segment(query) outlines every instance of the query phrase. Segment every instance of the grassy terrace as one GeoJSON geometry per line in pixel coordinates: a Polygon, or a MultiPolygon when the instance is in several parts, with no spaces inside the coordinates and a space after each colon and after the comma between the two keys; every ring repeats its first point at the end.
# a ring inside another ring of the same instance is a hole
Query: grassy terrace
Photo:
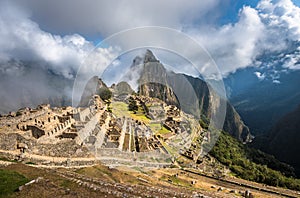
{"type": "Polygon", "coordinates": [[[160,123],[150,123],[149,126],[151,129],[155,134],[159,134],[163,136],[164,135],[171,133],[169,130],[162,126],[161,125],[160,123]]]}
{"type": "MultiPolygon", "coordinates": [[[[138,120],[143,122],[150,127],[152,131],[156,134],[163,136],[168,134],[171,133],[169,130],[162,126],[161,125],[160,123],[151,123],[151,119],[145,116],[145,114],[142,108],[139,107],[137,112],[136,113],[132,113],[134,112],[128,110],[128,106],[126,103],[122,102],[117,102],[115,101],[111,103],[112,113],[116,115],[117,117],[121,117],[125,116],[126,117],[130,117],[135,120],[138,120]]],[[[161,142],[170,154],[175,155],[177,154],[177,151],[165,143],[163,142],[161,142]]],[[[131,148],[135,147],[134,146],[133,140],[131,143],[131,148]]]]}
{"type": "Polygon", "coordinates": [[[160,123],[151,123],[151,120],[147,117],[146,116],[142,109],[140,107],[136,113],[134,113],[128,110],[128,106],[126,103],[122,102],[112,102],[111,105],[113,114],[114,114],[118,117],[123,117],[123,116],[127,117],[131,117],[132,119],[141,121],[148,125],[154,133],[158,133],[162,135],[164,135],[170,133],[170,131],[164,127],[162,127],[160,123]]]}
{"type": "Polygon", "coordinates": [[[177,150],[174,148],[165,143],[166,142],[161,141],[161,143],[168,152],[170,154],[174,156],[178,156],[179,155],[177,150]]]}
{"type": "Polygon", "coordinates": [[[142,109],[140,107],[136,113],[134,113],[128,110],[128,105],[126,103],[122,102],[115,102],[115,101],[111,103],[112,112],[118,117],[123,117],[123,116],[127,117],[131,117],[133,119],[141,121],[145,123],[145,124],[149,124],[150,123],[150,119],[146,117],[142,109]]]}

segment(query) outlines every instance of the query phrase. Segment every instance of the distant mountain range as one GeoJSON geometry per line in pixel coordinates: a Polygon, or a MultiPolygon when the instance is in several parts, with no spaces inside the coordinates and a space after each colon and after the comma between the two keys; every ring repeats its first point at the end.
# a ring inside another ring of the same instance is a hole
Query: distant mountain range
{"type": "MultiPolygon", "coordinates": [[[[257,59],[258,66],[249,67],[244,69],[240,69],[234,73],[228,76],[223,80],[226,86],[228,97],[231,103],[236,109],[246,124],[254,135],[259,135],[268,132],[281,117],[295,109],[300,102],[300,70],[290,69],[294,66],[286,66],[291,63],[289,57],[294,57],[299,53],[300,43],[292,43],[287,51],[275,53],[266,53],[257,59]]],[[[295,66],[300,63],[292,62],[295,66]]]]}
{"type": "Polygon", "coordinates": [[[253,142],[253,146],[273,155],[278,159],[293,166],[295,169],[295,173],[300,177],[300,157],[299,153],[300,145],[300,104],[295,110],[287,114],[278,121],[274,126],[266,135],[260,136],[253,142]]]}

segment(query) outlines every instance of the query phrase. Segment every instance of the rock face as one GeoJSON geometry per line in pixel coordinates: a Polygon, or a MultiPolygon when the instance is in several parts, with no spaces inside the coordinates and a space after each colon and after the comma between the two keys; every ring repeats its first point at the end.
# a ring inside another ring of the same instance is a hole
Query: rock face
{"type": "Polygon", "coordinates": [[[167,104],[179,106],[179,103],[176,97],[176,96],[169,85],[168,80],[168,75],[166,70],[162,64],[155,58],[151,51],[148,50],[145,56],[143,68],[139,81],[139,94],[142,95],[155,98],[158,98],[166,102],[167,104]]]}
{"type": "Polygon", "coordinates": [[[143,62],[141,76],[139,80],[139,94],[145,96],[158,98],[164,101],[168,104],[177,106],[187,113],[192,114],[199,118],[204,116],[209,119],[214,107],[213,103],[217,100],[227,106],[227,109],[225,121],[223,129],[241,141],[248,142],[252,139],[249,129],[243,122],[238,114],[230,104],[222,99],[215,93],[210,93],[211,90],[205,82],[199,78],[196,78],[182,74],[176,74],[176,73],[167,71],[164,67],[156,58],[150,50],[147,50],[143,61],[139,56],[135,58],[132,65],[135,66],[143,62]]]}
{"type": "Polygon", "coordinates": [[[225,120],[223,130],[224,128],[224,131],[228,132],[235,137],[239,137],[239,140],[241,140],[245,142],[251,142],[253,138],[251,134],[250,133],[249,128],[245,125],[240,116],[236,111],[233,106],[232,107],[228,101],[227,104],[227,108],[225,120]]]}
{"type": "Polygon", "coordinates": [[[114,90],[116,95],[128,95],[133,93],[134,91],[127,82],[121,81],[123,82],[121,82],[114,86],[114,90]]]}

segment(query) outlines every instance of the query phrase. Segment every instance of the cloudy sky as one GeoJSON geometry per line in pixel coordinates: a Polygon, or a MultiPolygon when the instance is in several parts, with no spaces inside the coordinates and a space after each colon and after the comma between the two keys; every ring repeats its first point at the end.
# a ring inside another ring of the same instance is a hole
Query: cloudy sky
{"type": "MultiPolygon", "coordinates": [[[[146,1],[134,0],[130,1],[122,0],[88,0],[84,1],[74,0],[53,0],[49,1],[27,0],[0,0],[0,70],[1,76],[0,83],[0,97],[2,104],[0,111],[4,112],[10,109],[15,109],[23,105],[30,105],[34,98],[41,98],[38,102],[49,95],[61,95],[63,90],[64,95],[69,96],[72,88],[53,86],[50,75],[54,75],[67,84],[75,79],[78,69],[81,64],[99,42],[112,35],[127,29],[148,26],[159,26],[172,28],[190,36],[206,49],[218,66],[224,77],[237,69],[251,66],[260,67],[261,63],[256,59],[263,54],[273,52],[277,54],[286,50],[294,43],[300,41],[300,0],[201,0],[182,0],[146,1]]],[[[96,61],[98,66],[109,64],[118,53],[119,49],[113,46],[102,46],[94,51],[92,61],[96,61]]],[[[292,70],[300,69],[300,47],[297,52],[284,56],[284,68],[292,70]]],[[[263,74],[255,73],[259,79],[264,78],[263,74]]],[[[91,73],[92,68],[86,68],[86,73],[91,73]]],[[[131,42],[126,39],[119,42],[131,42]]]]}

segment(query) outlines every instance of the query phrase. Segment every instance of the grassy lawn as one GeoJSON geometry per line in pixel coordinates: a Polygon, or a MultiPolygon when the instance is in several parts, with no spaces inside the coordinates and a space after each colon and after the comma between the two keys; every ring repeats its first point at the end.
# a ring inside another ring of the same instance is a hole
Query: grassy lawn
{"type": "Polygon", "coordinates": [[[146,117],[143,111],[139,108],[135,115],[133,112],[132,112],[128,110],[128,105],[126,103],[122,102],[112,102],[111,105],[113,114],[114,114],[118,117],[123,117],[123,116],[127,117],[131,117],[133,119],[141,121],[145,123],[145,124],[149,124],[150,120],[150,119],[146,117]]]}
{"type": "Polygon", "coordinates": [[[179,143],[183,140],[180,138],[174,139],[174,137],[172,141],[175,143],[179,143]]]}
{"type": "Polygon", "coordinates": [[[162,127],[158,132],[162,135],[169,134],[167,133],[171,133],[169,130],[164,127],[162,127]]]}
{"type": "Polygon", "coordinates": [[[157,131],[161,130],[161,124],[159,123],[150,123],[149,126],[154,133],[159,132],[157,131]]]}
{"type": "Polygon", "coordinates": [[[171,132],[170,131],[164,127],[162,127],[160,123],[150,123],[149,126],[154,133],[162,135],[162,136],[167,134],[171,132]]]}
{"type": "Polygon", "coordinates": [[[164,142],[162,140],[161,143],[164,147],[169,153],[170,154],[174,156],[178,156],[178,151],[173,148],[164,142]]]}
{"type": "Polygon", "coordinates": [[[166,181],[179,186],[190,187],[191,187],[190,183],[186,180],[173,176],[164,175],[159,179],[165,181],[166,181]]]}
{"type": "Polygon", "coordinates": [[[138,120],[144,122],[145,124],[149,124],[150,123],[150,119],[146,117],[143,113],[138,112],[135,114],[131,112],[130,111],[130,115],[132,119],[138,120]]]}
{"type": "Polygon", "coordinates": [[[128,105],[126,103],[122,102],[112,102],[111,105],[113,114],[114,114],[118,117],[123,117],[121,116],[129,117],[130,115],[129,111],[128,110],[128,105]]]}
{"type": "Polygon", "coordinates": [[[18,189],[19,186],[23,185],[28,182],[29,182],[29,179],[28,179],[22,175],[14,171],[10,170],[6,170],[0,169],[0,197],[5,197],[10,194],[11,194],[18,189]]]}

